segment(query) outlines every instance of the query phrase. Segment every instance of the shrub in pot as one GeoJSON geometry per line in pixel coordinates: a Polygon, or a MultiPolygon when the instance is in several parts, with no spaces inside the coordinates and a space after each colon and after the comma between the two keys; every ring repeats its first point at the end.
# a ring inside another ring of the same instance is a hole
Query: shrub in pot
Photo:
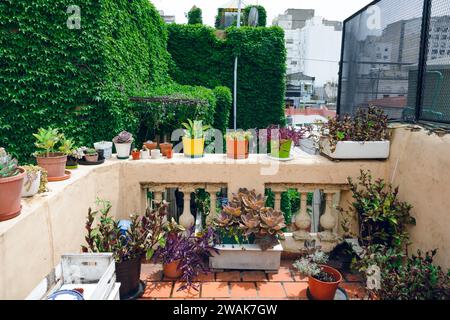
{"type": "Polygon", "coordinates": [[[240,189],[223,209],[220,215],[215,219],[214,223],[216,230],[221,236],[221,240],[224,245],[224,240],[242,244],[243,243],[254,243],[259,245],[263,251],[269,250],[279,243],[279,236],[283,234],[283,230],[286,226],[284,216],[282,212],[269,207],[265,207],[266,199],[263,195],[257,195],[255,191],[250,191],[246,189],[240,189]]]}
{"type": "Polygon", "coordinates": [[[47,182],[46,174],[45,170],[37,166],[29,165],[22,167],[26,173],[23,183],[22,197],[32,197],[36,194],[45,192],[47,188],[46,186],[47,182]]]}
{"type": "Polygon", "coordinates": [[[309,290],[311,297],[315,300],[334,300],[337,289],[343,278],[339,271],[325,264],[328,262],[328,256],[323,252],[319,250],[314,250],[314,252],[308,254],[294,263],[294,267],[303,275],[308,277],[309,290]]]}
{"type": "Polygon", "coordinates": [[[247,159],[249,155],[249,142],[252,137],[252,133],[247,131],[245,132],[228,132],[225,137],[226,141],[226,145],[227,155],[228,158],[237,160],[238,159],[247,159]]]}
{"type": "Polygon", "coordinates": [[[183,148],[185,156],[191,158],[200,158],[204,156],[205,132],[211,128],[209,125],[202,125],[202,121],[193,121],[188,118],[188,123],[181,124],[185,127],[185,134],[183,138],[183,148]]]}
{"type": "Polygon", "coordinates": [[[113,143],[110,141],[102,141],[94,143],[94,148],[97,150],[103,150],[103,157],[106,159],[111,159],[112,155],[112,151],[113,143]]]}
{"type": "Polygon", "coordinates": [[[89,210],[86,225],[87,234],[85,238],[88,246],[82,246],[83,252],[113,252],[116,263],[116,271],[117,281],[121,283],[120,294],[121,299],[125,299],[138,298],[138,294],[141,290],[140,285],[140,276],[141,264],[143,257],[152,258],[154,252],[164,240],[164,225],[167,221],[168,207],[168,203],[155,203],[154,209],[148,208],[143,216],[131,216],[131,220],[127,230],[123,230],[120,225],[120,221],[113,219],[110,215],[111,203],[103,200],[97,200],[97,205],[101,208],[97,211],[89,210]],[[93,225],[98,215],[99,221],[97,226],[93,225]]]}
{"type": "Polygon", "coordinates": [[[195,234],[194,226],[184,234],[178,231],[169,233],[166,237],[165,243],[160,246],[155,252],[153,259],[155,261],[161,261],[163,265],[163,270],[166,277],[173,279],[179,279],[183,284],[179,289],[179,291],[191,288],[198,291],[198,286],[195,285],[194,280],[202,273],[207,273],[210,271],[208,265],[208,259],[212,256],[212,252],[219,252],[213,247],[216,240],[214,230],[210,228],[199,234],[195,234]]]}
{"type": "Polygon", "coordinates": [[[124,160],[129,159],[132,144],[134,140],[134,139],[131,133],[124,131],[122,131],[119,135],[114,138],[113,140],[117,153],[117,158],[121,160],[124,160]]]}
{"type": "Polygon", "coordinates": [[[299,146],[301,139],[305,136],[306,130],[304,129],[297,129],[290,127],[285,128],[278,126],[273,125],[267,128],[267,133],[270,149],[270,156],[274,158],[283,159],[287,159],[291,158],[291,151],[293,146],[299,146]]]}
{"type": "Polygon", "coordinates": [[[5,221],[17,217],[21,212],[21,195],[23,187],[23,180],[25,179],[26,173],[24,169],[18,167],[17,159],[12,158],[5,150],[4,148],[0,148],[0,221],[5,221]]]}
{"type": "Polygon", "coordinates": [[[58,147],[62,147],[61,143],[65,141],[64,135],[60,133],[58,129],[48,128],[49,129],[40,128],[37,134],[32,134],[36,139],[35,145],[39,150],[34,155],[36,158],[38,165],[46,170],[49,179],[57,179],[65,176],[65,170],[67,159],[67,155],[63,152],[59,151],[58,147]]]}
{"type": "Polygon", "coordinates": [[[84,156],[87,162],[93,163],[98,161],[99,157],[99,155],[97,151],[94,149],[90,148],[85,150],[85,156],[84,156]]]}
{"type": "Polygon", "coordinates": [[[368,108],[359,108],[354,117],[347,115],[338,116],[329,120],[329,121],[321,127],[320,151],[324,154],[334,159],[385,159],[389,157],[390,146],[388,130],[388,117],[382,109],[372,106],[368,108]]]}

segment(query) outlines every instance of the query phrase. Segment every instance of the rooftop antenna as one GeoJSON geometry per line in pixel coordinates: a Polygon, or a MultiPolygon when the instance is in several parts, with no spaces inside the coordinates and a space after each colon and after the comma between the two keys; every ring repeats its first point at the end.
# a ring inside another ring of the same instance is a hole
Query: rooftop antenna
{"type": "MultiPolygon", "coordinates": [[[[237,128],[237,83],[238,79],[237,77],[238,67],[238,59],[237,54],[235,58],[234,75],[234,129],[236,132],[237,128]]],[[[239,0],[238,7],[237,27],[238,28],[240,28],[241,24],[241,18],[242,4],[242,0],[239,0]]]]}

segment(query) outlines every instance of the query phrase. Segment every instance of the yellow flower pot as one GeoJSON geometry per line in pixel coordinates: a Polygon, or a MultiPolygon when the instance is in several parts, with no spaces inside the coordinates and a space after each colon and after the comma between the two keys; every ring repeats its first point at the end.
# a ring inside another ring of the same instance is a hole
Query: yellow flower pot
{"type": "Polygon", "coordinates": [[[184,153],[186,157],[195,158],[199,158],[203,157],[204,153],[204,138],[197,139],[193,139],[185,137],[183,137],[183,147],[184,153]]]}

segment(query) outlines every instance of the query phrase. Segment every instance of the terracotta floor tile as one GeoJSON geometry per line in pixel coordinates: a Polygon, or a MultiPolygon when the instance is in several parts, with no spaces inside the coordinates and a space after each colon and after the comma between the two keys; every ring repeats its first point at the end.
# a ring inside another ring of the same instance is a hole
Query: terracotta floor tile
{"type": "Polygon", "coordinates": [[[214,282],[215,280],[215,274],[213,273],[208,273],[206,274],[201,274],[197,277],[195,281],[202,282],[214,282]]]}
{"type": "Polygon", "coordinates": [[[204,282],[203,284],[202,282],[201,297],[204,298],[226,298],[230,297],[230,292],[229,287],[227,282],[204,282]]]}
{"type": "Polygon", "coordinates": [[[283,287],[281,283],[275,282],[259,282],[258,284],[257,282],[258,295],[259,297],[270,298],[286,298],[287,296],[283,287]]]}
{"type": "Polygon", "coordinates": [[[267,278],[265,272],[259,271],[244,271],[246,272],[242,272],[242,281],[247,282],[262,282],[267,281],[267,278]]]}
{"type": "Polygon", "coordinates": [[[174,283],[168,282],[151,282],[147,284],[147,285],[142,298],[146,299],[155,298],[169,298],[171,295],[173,284],[174,283]]]}
{"type": "Polygon", "coordinates": [[[257,293],[255,284],[250,282],[245,282],[247,283],[231,283],[230,285],[231,293],[231,297],[234,298],[255,298],[257,297],[257,293]]]}
{"type": "Polygon", "coordinates": [[[288,298],[295,299],[305,299],[308,297],[307,296],[306,292],[308,287],[308,283],[306,282],[286,282],[282,284],[286,292],[288,298]]]}
{"type": "Polygon", "coordinates": [[[366,293],[365,287],[360,283],[343,283],[339,286],[345,289],[349,297],[349,299],[362,299],[365,297],[366,293]]]}
{"type": "Polygon", "coordinates": [[[269,281],[276,282],[287,282],[294,281],[293,277],[289,268],[281,267],[277,274],[270,274],[268,275],[269,281]]]}
{"type": "Polygon", "coordinates": [[[216,281],[221,282],[240,282],[241,280],[240,272],[238,271],[229,271],[227,272],[217,272],[216,275],[216,281]]]}
{"type": "Polygon", "coordinates": [[[162,267],[161,265],[153,264],[142,264],[141,268],[141,272],[140,279],[143,281],[161,281],[162,277],[162,267]]]}
{"type": "Polygon", "coordinates": [[[280,266],[286,268],[292,268],[292,266],[294,262],[293,260],[281,260],[281,262],[280,266]]]}
{"type": "MultiPolygon", "coordinates": [[[[199,298],[200,296],[200,291],[196,291],[195,289],[191,288],[190,288],[183,290],[179,291],[178,292],[179,288],[184,284],[180,282],[176,282],[173,289],[172,298],[183,298],[188,299],[199,298]]],[[[200,283],[196,283],[198,290],[200,290],[200,283]]]]}
{"type": "Polygon", "coordinates": [[[304,276],[297,271],[293,270],[292,272],[294,276],[294,280],[297,282],[306,282],[308,281],[308,277],[306,276],[304,276]]]}

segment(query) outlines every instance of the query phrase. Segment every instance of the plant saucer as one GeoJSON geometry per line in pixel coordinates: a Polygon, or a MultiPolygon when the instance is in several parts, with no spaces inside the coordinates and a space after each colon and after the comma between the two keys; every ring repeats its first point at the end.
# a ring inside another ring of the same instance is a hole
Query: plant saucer
{"type": "Polygon", "coordinates": [[[68,180],[71,176],[71,172],[67,170],[65,170],[65,175],[61,177],[48,177],[48,182],[58,182],[68,180]]]}
{"type": "Polygon", "coordinates": [[[295,159],[296,158],[292,156],[288,158],[282,158],[272,157],[271,155],[267,155],[268,158],[272,160],[282,162],[286,162],[291,161],[295,159]]]}

